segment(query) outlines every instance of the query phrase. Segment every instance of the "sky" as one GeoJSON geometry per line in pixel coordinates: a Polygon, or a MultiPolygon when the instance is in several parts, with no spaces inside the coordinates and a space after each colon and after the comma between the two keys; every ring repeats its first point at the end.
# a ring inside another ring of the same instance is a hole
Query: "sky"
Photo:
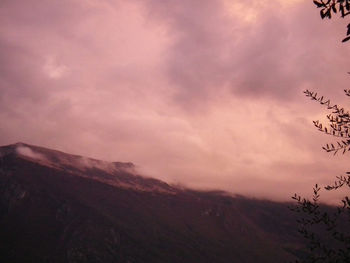
{"type": "Polygon", "coordinates": [[[0,144],[5,145],[17,142],[23,142],[108,161],[134,162],[141,174],[158,178],[172,184],[199,189],[219,189],[252,197],[287,201],[295,193],[309,196],[315,183],[326,185],[349,170],[349,155],[332,156],[322,150],[320,146],[333,140],[313,127],[312,120],[323,119],[327,111],[304,96],[303,89],[313,90],[337,103],[345,106],[349,103],[343,93],[350,83],[349,44],[340,43],[345,36],[347,21],[338,17],[323,21],[311,0],[248,0],[240,1],[218,0],[125,0],[1,0],[0,7],[0,144]]]}

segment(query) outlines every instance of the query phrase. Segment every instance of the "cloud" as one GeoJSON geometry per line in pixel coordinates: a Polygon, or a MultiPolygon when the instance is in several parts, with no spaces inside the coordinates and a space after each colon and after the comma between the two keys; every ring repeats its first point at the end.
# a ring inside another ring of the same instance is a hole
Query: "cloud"
{"type": "Polygon", "coordinates": [[[308,85],[330,84],[334,81],[337,74],[347,62],[341,51],[329,53],[323,50],[333,48],[339,41],[339,31],[345,29],[333,24],[320,25],[320,20],[311,3],[295,1],[287,5],[284,0],[271,2],[258,0],[235,4],[219,1],[201,1],[200,5],[195,1],[187,1],[185,5],[171,0],[160,2],[155,0],[147,2],[150,19],[156,19],[167,22],[174,40],[172,48],[168,52],[167,73],[174,88],[177,102],[187,108],[208,103],[225,89],[230,89],[235,97],[263,97],[271,99],[289,101],[297,98],[296,94],[308,85]],[[329,32],[333,37],[333,41],[324,38],[324,32],[329,32]],[[333,60],[337,60],[337,65],[332,67],[326,66],[333,60]]]}
{"type": "Polygon", "coordinates": [[[342,20],[322,21],[312,2],[277,0],[273,1],[253,0],[237,2],[220,0],[159,1],[155,0],[138,1],[52,0],[26,2],[13,0],[2,2],[0,10],[0,58],[2,62],[0,68],[0,144],[6,144],[21,141],[103,160],[133,162],[145,173],[167,181],[202,188],[218,188],[251,195],[285,200],[296,191],[306,193],[319,178],[323,183],[346,170],[347,162],[344,158],[331,159],[319,149],[326,139],[314,130],[311,121],[322,117],[326,113],[303,97],[302,90],[313,89],[339,103],[345,102],[342,90],[348,86],[348,62],[349,46],[340,43],[346,28],[342,20]]]}
{"type": "Polygon", "coordinates": [[[22,146],[17,146],[16,148],[16,152],[21,155],[28,157],[32,159],[43,161],[47,160],[45,159],[47,158],[43,155],[34,151],[28,147],[22,146]]]}
{"type": "Polygon", "coordinates": [[[65,65],[61,65],[57,63],[56,59],[52,57],[48,57],[46,60],[46,62],[43,69],[48,76],[53,79],[58,79],[62,77],[66,72],[67,74],[68,69],[65,65]]]}

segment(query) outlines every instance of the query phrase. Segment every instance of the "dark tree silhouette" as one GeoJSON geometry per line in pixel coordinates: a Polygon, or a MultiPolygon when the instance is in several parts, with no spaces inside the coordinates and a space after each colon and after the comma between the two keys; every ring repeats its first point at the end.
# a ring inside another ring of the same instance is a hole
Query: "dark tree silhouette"
{"type": "MultiPolygon", "coordinates": [[[[292,198],[298,203],[290,209],[302,214],[298,221],[299,225],[298,230],[308,242],[309,255],[302,262],[350,262],[350,199],[347,195],[341,200],[338,207],[326,207],[319,204],[321,188],[317,183],[313,189],[313,196],[311,201],[296,194],[292,198]]],[[[330,100],[325,100],[323,96],[319,96],[315,93],[308,90],[304,91],[306,96],[326,107],[331,112],[327,116],[328,124],[324,124],[317,120],[313,122],[316,128],[320,131],[335,138],[335,142],[328,143],[321,148],[326,151],[335,155],[338,153],[344,154],[350,150],[350,113],[343,108],[331,103],[330,100]]],[[[337,190],[343,187],[350,187],[350,172],[346,172],[346,174],[341,176],[337,176],[333,183],[322,188],[328,191],[332,191],[337,190]]],[[[350,90],[345,90],[345,95],[350,96],[350,90]]]]}
{"type": "MultiPolygon", "coordinates": [[[[339,14],[343,18],[348,15],[350,14],[350,0],[313,0],[314,4],[319,8],[321,9],[320,11],[320,15],[322,19],[326,18],[330,19],[332,18],[332,14],[339,14]]],[[[347,36],[341,41],[344,42],[350,40],[350,22],[347,26],[347,36]]]]}
{"type": "MultiPolygon", "coordinates": [[[[332,207],[321,206],[319,202],[321,188],[317,183],[313,189],[313,196],[311,201],[296,194],[291,198],[296,201],[296,205],[290,208],[300,214],[299,225],[298,230],[308,242],[308,248],[310,253],[300,262],[323,262],[332,263],[336,262],[343,263],[350,262],[350,200],[349,196],[345,196],[340,202],[338,207],[332,207]]],[[[335,142],[328,143],[321,148],[327,152],[335,154],[340,153],[344,154],[350,150],[350,112],[335,104],[314,92],[307,90],[304,92],[306,96],[326,107],[330,112],[327,116],[327,123],[326,125],[317,120],[313,122],[316,128],[321,132],[334,138],[335,142]]],[[[314,4],[320,9],[320,15],[322,19],[327,18],[331,19],[333,14],[340,14],[342,18],[350,14],[350,0],[313,0],[314,4]]],[[[332,184],[322,187],[327,191],[335,191],[344,187],[350,187],[350,172],[346,172],[344,175],[338,176],[332,184]]],[[[346,37],[341,41],[344,42],[350,40],[350,24],[348,24],[346,37]]],[[[350,90],[344,90],[346,96],[350,96],[350,90]]]]}

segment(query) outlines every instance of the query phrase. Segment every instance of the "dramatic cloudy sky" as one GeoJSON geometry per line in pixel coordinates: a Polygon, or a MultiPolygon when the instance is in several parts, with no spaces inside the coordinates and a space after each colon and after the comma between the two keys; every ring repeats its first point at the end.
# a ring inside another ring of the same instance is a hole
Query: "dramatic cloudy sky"
{"type": "Polygon", "coordinates": [[[322,21],[311,0],[246,0],[242,1],[224,0],[119,0],[0,0],[0,145],[19,141],[110,161],[130,161],[136,164],[141,172],[173,183],[204,189],[217,188],[252,196],[288,200],[293,193],[309,193],[313,183],[326,184],[347,170],[350,156],[332,157],[321,150],[321,144],[332,139],[322,136],[312,125],[312,120],[321,118],[326,112],[321,106],[308,100],[301,92],[306,89],[316,90],[337,103],[348,103],[342,92],[350,84],[349,44],[342,44],[341,39],[345,36],[346,22],[337,17],[331,21],[322,21]]]}

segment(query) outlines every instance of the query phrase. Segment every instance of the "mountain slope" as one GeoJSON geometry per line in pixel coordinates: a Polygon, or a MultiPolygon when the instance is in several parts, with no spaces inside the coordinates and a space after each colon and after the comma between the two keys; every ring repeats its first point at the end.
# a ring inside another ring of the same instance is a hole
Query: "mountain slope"
{"type": "Polygon", "coordinates": [[[163,182],[155,179],[142,177],[136,174],[133,163],[107,162],[81,156],[69,154],[54,150],[22,143],[17,143],[12,145],[4,146],[0,148],[0,156],[13,155],[21,159],[36,163],[42,166],[48,167],[56,170],[63,171],[66,173],[94,179],[101,182],[120,187],[136,189],[143,191],[156,191],[172,193],[175,189],[163,182]]]}
{"type": "Polygon", "coordinates": [[[299,248],[301,243],[296,232],[295,220],[285,204],[246,199],[241,197],[232,197],[219,192],[202,192],[178,189],[158,180],[137,175],[131,163],[109,163],[21,143],[13,145],[0,147],[0,253],[5,262],[152,262],[285,262],[295,259],[300,253],[299,248]]]}

